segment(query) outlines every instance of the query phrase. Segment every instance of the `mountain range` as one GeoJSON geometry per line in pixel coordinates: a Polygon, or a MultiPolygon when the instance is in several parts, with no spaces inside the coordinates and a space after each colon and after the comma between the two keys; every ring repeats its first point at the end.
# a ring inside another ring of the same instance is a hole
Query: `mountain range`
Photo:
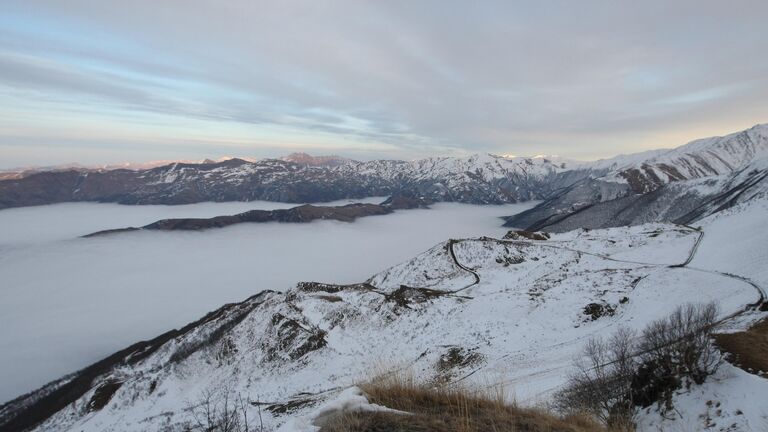
{"type": "Polygon", "coordinates": [[[356,161],[335,156],[315,157],[299,153],[279,159],[246,160],[234,158],[196,163],[177,162],[150,168],[87,169],[74,167],[23,173],[0,181],[0,209],[23,206],[86,201],[128,204],[183,204],[207,201],[239,201],[262,200],[295,203],[319,202],[350,198],[405,195],[429,202],[456,202],[478,204],[498,204],[543,199],[542,205],[508,220],[509,225],[536,229],[565,230],[588,221],[589,228],[610,225],[611,215],[620,213],[623,221],[683,221],[733,203],[763,190],[768,156],[768,125],[762,124],[738,133],[695,141],[671,150],[658,150],[591,162],[581,162],[546,156],[522,157],[481,154],[462,158],[438,157],[409,161],[392,160],[356,161]],[[678,203],[671,212],[664,203],[678,203]],[[577,222],[567,222],[571,218],[582,218],[577,222]]]}

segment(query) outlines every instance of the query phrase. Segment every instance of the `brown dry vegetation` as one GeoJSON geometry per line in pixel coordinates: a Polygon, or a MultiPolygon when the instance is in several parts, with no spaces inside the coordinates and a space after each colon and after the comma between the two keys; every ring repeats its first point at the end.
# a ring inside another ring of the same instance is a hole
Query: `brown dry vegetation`
{"type": "Polygon", "coordinates": [[[387,377],[360,386],[371,403],[408,413],[404,414],[388,412],[357,412],[341,414],[331,419],[321,428],[321,432],[498,432],[506,431],[533,432],[608,432],[605,428],[586,416],[559,417],[538,409],[521,408],[506,403],[502,391],[473,391],[465,388],[443,387],[431,387],[420,384],[414,380],[401,377],[387,377]]]}
{"type": "Polygon", "coordinates": [[[730,354],[729,361],[749,372],[756,373],[763,372],[763,375],[768,374],[768,319],[764,319],[745,331],[741,332],[726,334],[719,334],[715,335],[715,340],[717,345],[721,350],[730,354]]]}

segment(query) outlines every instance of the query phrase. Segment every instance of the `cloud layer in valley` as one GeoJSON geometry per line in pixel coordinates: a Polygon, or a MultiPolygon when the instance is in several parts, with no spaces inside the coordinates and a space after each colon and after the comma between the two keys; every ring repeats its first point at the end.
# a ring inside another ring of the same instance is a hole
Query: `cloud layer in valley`
{"type": "Polygon", "coordinates": [[[191,322],[225,303],[242,300],[265,289],[282,291],[303,280],[343,283],[362,282],[375,273],[418,254],[445,239],[484,235],[503,236],[500,216],[513,214],[531,207],[536,203],[495,206],[475,206],[456,204],[435,204],[432,209],[400,211],[389,215],[362,218],[353,223],[326,221],[303,224],[246,224],[200,232],[139,232],[85,239],[77,236],[108,228],[143,225],[164,217],[208,217],[254,209],[292,206],[273,203],[253,202],[249,203],[208,203],[180,206],[122,206],[114,204],[62,204],[0,211],[0,381],[0,398],[2,402],[95,361],[129,345],[191,322]]]}

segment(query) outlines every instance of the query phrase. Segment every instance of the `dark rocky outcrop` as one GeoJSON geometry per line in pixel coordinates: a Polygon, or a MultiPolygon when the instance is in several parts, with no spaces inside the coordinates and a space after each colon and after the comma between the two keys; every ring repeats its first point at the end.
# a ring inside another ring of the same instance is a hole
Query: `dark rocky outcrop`
{"type": "Polygon", "coordinates": [[[186,230],[201,230],[215,228],[219,228],[242,223],[262,223],[271,222],[294,223],[307,223],[316,220],[335,220],[345,222],[351,222],[361,217],[389,214],[398,209],[406,209],[420,206],[417,200],[404,202],[398,200],[385,204],[368,204],[358,203],[341,206],[329,207],[309,205],[304,205],[288,209],[268,210],[254,210],[234,215],[220,216],[209,218],[191,218],[163,219],[139,228],[133,227],[106,230],[89,234],[83,237],[94,237],[141,230],[161,230],[165,231],[186,230]]]}

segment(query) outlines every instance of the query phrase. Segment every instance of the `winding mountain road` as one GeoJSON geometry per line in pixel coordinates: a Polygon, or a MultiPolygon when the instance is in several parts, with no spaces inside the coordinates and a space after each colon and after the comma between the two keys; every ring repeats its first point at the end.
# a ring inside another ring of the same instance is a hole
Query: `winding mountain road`
{"type": "Polygon", "coordinates": [[[707,270],[689,266],[695,257],[701,243],[705,235],[703,228],[696,228],[686,225],[684,225],[688,228],[698,231],[699,235],[695,243],[692,248],[686,261],[680,264],[670,265],[669,268],[685,268],[696,271],[704,272],[738,280],[751,286],[758,292],[758,300],[753,303],[747,304],[745,309],[746,311],[755,310],[761,307],[768,297],[767,298],[766,290],[760,286],[755,282],[747,277],[731,273],[714,270],[707,270]]]}
{"type": "Polygon", "coordinates": [[[690,251],[686,261],[680,264],[670,265],[669,268],[679,268],[688,266],[693,259],[704,237],[704,233],[703,229],[691,227],[686,225],[686,227],[693,230],[698,231],[698,237],[690,251]]]}
{"type": "MultiPolygon", "coordinates": [[[[757,291],[758,295],[758,299],[753,303],[746,304],[745,311],[755,310],[761,307],[768,299],[768,295],[766,290],[748,277],[731,273],[704,269],[688,266],[694,259],[705,236],[705,231],[701,228],[696,228],[686,225],[685,227],[698,232],[698,236],[694,244],[691,249],[687,258],[683,263],[677,264],[666,265],[669,269],[676,269],[681,268],[689,270],[714,274],[740,281],[749,285],[757,291]]],[[[546,244],[528,240],[511,240],[493,239],[501,243],[528,245],[535,244],[544,247],[565,250],[598,257],[606,260],[648,266],[655,266],[660,267],[665,266],[665,264],[650,263],[617,259],[606,255],[550,244],[546,244]]]]}
{"type": "Polygon", "coordinates": [[[456,256],[454,249],[454,245],[460,241],[451,239],[448,246],[449,253],[454,263],[460,268],[472,274],[474,278],[474,282],[462,288],[450,292],[455,293],[468,289],[473,286],[478,285],[480,281],[480,277],[478,273],[473,269],[466,266],[459,262],[456,256]]]}

